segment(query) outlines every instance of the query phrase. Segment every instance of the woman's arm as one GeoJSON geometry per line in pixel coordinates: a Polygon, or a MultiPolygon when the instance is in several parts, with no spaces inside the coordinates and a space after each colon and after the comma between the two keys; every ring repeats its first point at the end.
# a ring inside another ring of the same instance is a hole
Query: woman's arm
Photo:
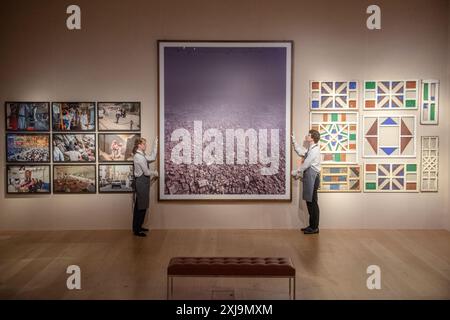
{"type": "Polygon", "coordinates": [[[152,150],[149,156],[145,156],[147,161],[150,162],[154,162],[156,160],[157,152],[158,142],[158,138],[156,137],[153,144],[152,150]]]}

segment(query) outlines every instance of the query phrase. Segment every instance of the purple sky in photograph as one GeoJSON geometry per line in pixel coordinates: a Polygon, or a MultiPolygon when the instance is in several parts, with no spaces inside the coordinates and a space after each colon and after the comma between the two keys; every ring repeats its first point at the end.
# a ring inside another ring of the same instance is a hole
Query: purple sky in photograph
{"type": "Polygon", "coordinates": [[[275,111],[278,117],[284,115],[286,88],[286,48],[262,47],[257,48],[251,47],[166,47],[164,51],[165,103],[166,112],[173,108],[178,110],[186,108],[190,109],[194,106],[207,106],[210,112],[221,105],[247,106],[255,111],[264,111],[269,106],[283,107],[275,111]]]}

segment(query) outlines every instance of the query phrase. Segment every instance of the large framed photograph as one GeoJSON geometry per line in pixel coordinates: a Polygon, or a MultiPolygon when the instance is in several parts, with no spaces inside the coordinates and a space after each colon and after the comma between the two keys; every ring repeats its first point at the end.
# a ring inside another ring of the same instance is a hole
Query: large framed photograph
{"type": "Polygon", "coordinates": [[[53,165],[53,193],[96,193],[96,165],[53,165]]]}
{"type": "Polygon", "coordinates": [[[53,147],[53,162],[96,162],[96,143],[95,134],[53,134],[53,139],[52,143],[53,147]]]}
{"type": "Polygon", "coordinates": [[[52,125],[53,131],[94,131],[96,122],[95,113],[95,102],[52,102],[52,125]]]}
{"type": "Polygon", "coordinates": [[[114,134],[98,133],[98,149],[99,161],[104,162],[129,161],[133,161],[133,155],[132,151],[134,146],[135,140],[139,138],[141,134],[130,133],[126,134],[126,133],[121,134],[121,133],[114,134]]]}
{"type": "Polygon", "coordinates": [[[98,177],[99,191],[101,193],[129,193],[134,191],[133,187],[134,175],[134,166],[129,164],[99,164],[99,173],[98,177]]]}
{"type": "Polygon", "coordinates": [[[5,109],[6,131],[49,131],[50,127],[49,102],[5,102],[5,109]]]}
{"type": "Polygon", "coordinates": [[[98,130],[101,131],[140,131],[141,127],[141,106],[140,102],[97,102],[97,108],[98,130]]]}
{"type": "Polygon", "coordinates": [[[50,162],[50,134],[26,133],[6,133],[6,161],[11,163],[20,162],[38,163],[41,162],[50,162]]]}
{"type": "Polygon", "coordinates": [[[50,172],[50,165],[7,165],[7,185],[6,189],[8,194],[27,194],[31,193],[42,194],[46,194],[51,193],[50,172]]]}
{"type": "Polygon", "coordinates": [[[291,127],[292,57],[293,43],[289,41],[257,42],[158,41],[159,73],[159,132],[160,140],[159,165],[160,175],[158,195],[160,200],[291,200],[291,162],[290,141],[291,127]]]}

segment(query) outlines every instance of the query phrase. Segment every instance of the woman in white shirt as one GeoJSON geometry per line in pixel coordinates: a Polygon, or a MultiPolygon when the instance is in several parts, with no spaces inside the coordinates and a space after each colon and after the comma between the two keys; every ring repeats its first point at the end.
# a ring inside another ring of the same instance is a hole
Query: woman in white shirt
{"type": "Polygon", "coordinates": [[[158,177],[158,172],[149,170],[149,163],[156,161],[157,149],[157,137],[155,139],[151,153],[148,157],[145,153],[146,147],[146,139],[142,138],[137,138],[133,149],[134,159],[133,157],[134,165],[135,187],[135,197],[133,219],[133,232],[135,236],[145,237],[146,235],[143,231],[150,231],[147,229],[142,227],[145,219],[146,212],[149,207],[149,201],[150,183],[152,177],[158,177]]]}

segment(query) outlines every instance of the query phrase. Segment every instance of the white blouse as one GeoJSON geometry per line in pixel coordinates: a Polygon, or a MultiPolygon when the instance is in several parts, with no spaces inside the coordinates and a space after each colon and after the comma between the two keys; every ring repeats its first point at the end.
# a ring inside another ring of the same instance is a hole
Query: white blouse
{"type": "Polygon", "coordinates": [[[141,150],[137,150],[137,151],[134,156],[134,173],[135,177],[139,177],[143,175],[148,176],[158,176],[158,175],[157,171],[154,171],[150,170],[148,164],[155,161],[156,160],[157,150],[157,143],[156,139],[155,139],[152,150],[149,156],[148,156],[143,152],[141,150]]]}

